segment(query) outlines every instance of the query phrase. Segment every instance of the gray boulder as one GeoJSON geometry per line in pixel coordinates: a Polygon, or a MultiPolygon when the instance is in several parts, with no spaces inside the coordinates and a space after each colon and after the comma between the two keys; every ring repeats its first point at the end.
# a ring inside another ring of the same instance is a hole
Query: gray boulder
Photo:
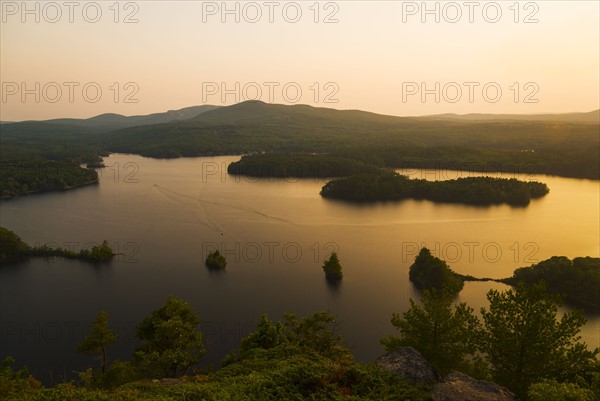
{"type": "Polygon", "coordinates": [[[481,381],[459,372],[451,372],[440,382],[435,384],[432,391],[432,401],[516,401],[517,397],[507,389],[497,384],[485,381],[481,381]]]}
{"type": "Polygon", "coordinates": [[[437,377],[431,366],[427,361],[418,351],[411,347],[402,347],[385,354],[377,359],[377,364],[384,369],[399,374],[408,381],[415,384],[430,384],[437,381],[437,377]]]}

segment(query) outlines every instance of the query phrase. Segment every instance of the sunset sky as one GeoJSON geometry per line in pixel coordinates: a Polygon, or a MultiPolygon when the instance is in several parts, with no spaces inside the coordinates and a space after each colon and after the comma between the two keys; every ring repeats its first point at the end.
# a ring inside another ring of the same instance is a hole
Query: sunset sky
{"type": "Polygon", "coordinates": [[[23,10],[22,2],[2,1],[1,60],[2,101],[0,119],[4,121],[66,117],[89,117],[109,111],[126,115],[145,114],[201,104],[227,105],[252,98],[283,104],[299,103],[342,109],[358,109],[400,116],[445,113],[533,113],[590,111],[599,108],[600,10],[599,1],[473,2],[426,2],[431,14],[423,14],[422,2],[383,1],[287,2],[226,2],[230,14],[223,14],[225,3],[193,1],[147,1],[125,2],[79,2],[72,8],[64,3],[27,2],[27,10],[23,10]],[[222,83],[229,92],[222,96],[222,83]],[[429,90],[423,99],[422,89],[429,90]]]}

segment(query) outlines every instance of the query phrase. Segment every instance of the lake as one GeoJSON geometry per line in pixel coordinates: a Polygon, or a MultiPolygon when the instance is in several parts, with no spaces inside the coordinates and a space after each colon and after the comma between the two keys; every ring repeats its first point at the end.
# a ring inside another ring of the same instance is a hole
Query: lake
{"type": "MultiPolygon", "coordinates": [[[[106,158],[100,184],[69,191],[23,197],[0,203],[0,222],[31,245],[48,243],[78,251],[107,240],[119,254],[112,263],[96,266],[79,261],[59,259],[33,259],[25,263],[0,269],[1,354],[14,356],[18,365],[27,364],[35,375],[49,383],[56,383],[97,362],[74,351],[100,310],[107,310],[119,339],[109,350],[110,359],[129,359],[136,344],[134,327],[171,294],[189,301],[200,316],[208,350],[202,364],[217,367],[222,357],[253,330],[253,325],[264,312],[275,320],[288,310],[302,316],[324,309],[337,315],[340,332],[359,360],[372,361],[384,351],[378,340],[393,332],[390,320],[392,313],[406,311],[411,297],[419,298],[408,278],[408,269],[421,246],[426,246],[458,272],[479,277],[501,278],[511,276],[514,269],[555,256],[600,256],[600,187],[597,181],[526,175],[515,178],[543,180],[551,193],[522,209],[507,206],[475,207],[410,200],[372,205],[355,205],[323,199],[318,195],[324,179],[260,179],[229,176],[225,166],[240,157],[188,158],[161,161],[133,155],[114,154],[106,158]],[[337,251],[344,271],[344,281],[336,289],[327,284],[321,266],[332,251],[337,251]],[[225,272],[211,272],[203,265],[206,254],[218,247],[229,261],[225,272]]],[[[490,288],[505,289],[505,285],[489,282],[466,283],[458,298],[476,309],[488,305],[484,295],[490,288]]],[[[467,171],[403,170],[413,178],[446,179],[476,175],[467,171]]],[[[600,346],[600,316],[590,313],[582,336],[589,346],[600,346]]]]}

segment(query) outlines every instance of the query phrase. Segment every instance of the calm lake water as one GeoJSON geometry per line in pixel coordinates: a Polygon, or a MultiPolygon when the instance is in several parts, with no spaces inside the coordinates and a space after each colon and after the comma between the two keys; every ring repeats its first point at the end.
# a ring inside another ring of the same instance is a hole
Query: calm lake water
{"type": "MultiPolygon", "coordinates": [[[[11,355],[46,382],[57,382],[97,362],[74,350],[100,310],[107,310],[120,339],[108,352],[112,359],[129,358],[136,344],[133,327],[172,294],[189,301],[201,317],[208,350],[203,363],[216,367],[226,352],[238,346],[240,338],[248,334],[261,314],[266,313],[275,320],[288,310],[302,316],[325,309],[337,314],[340,331],[359,360],[371,361],[384,351],[378,340],[392,333],[391,314],[407,310],[409,297],[419,297],[408,280],[408,269],[420,247],[427,246],[457,272],[482,277],[501,278],[511,276],[514,269],[555,256],[600,256],[600,188],[598,182],[545,176],[516,178],[537,179],[548,184],[551,193],[523,209],[505,206],[477,207],[410,201],[360,206],[322,199],[318,193],[325,181],[312,179],[256,179],[228,176],[225,167],[238,157],[193,158],[158,160],[117,153],[106,158],[100,184],[63,193],[50,193],[2,202],[0,209],[1,224],[19,234],[29,244],[49,243],[78,250],[107,240],[121,254],[110,264],[95,266],[77,261],[36,259],[0,270],[1,355],[11,355]],[[333,249],[339,253],[345,279],[338,288],[329,287],[320,266],[333,249]],[[204,266],[205,255],[217,247],[228,257],[227,271],[215,274],[204,266]]],[[[503,289],[508,287],[497,283],[467,283],[459,298],[477,309],[488,304],[484,296],[490,288],[503,289]]],[[[600,346],[600,316],[590,314],[582,337],[591,346],[600,346]]],[[[470,172],[406,170],[413,178],[448,179],[474,175],[470,172]]]]}

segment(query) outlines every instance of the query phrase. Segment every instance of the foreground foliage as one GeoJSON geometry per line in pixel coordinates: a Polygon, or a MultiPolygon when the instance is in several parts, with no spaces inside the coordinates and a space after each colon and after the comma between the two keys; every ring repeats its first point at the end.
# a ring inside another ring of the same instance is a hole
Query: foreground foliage
{"type": "MultiPolygon", "coordinates": [[[[137,336],[141,343],[131,361],[107,361],[105,347],[115,340],[108,323],[108,313],[99,314],[90,333],[78,348],[101,356],[101,367],[80,372],[81,385],[70,382],[46,389],[24,369],[16,371],[10,366],[13,361],[8,357],[0,368],[0,397],[4,400],[309,400],[430,400],[432,386],[408,384],[400,375],[384,371],[380,366],[356,362],[338,333],[335,316],[325,310],[303,318],[290,313],[284,315],[282,321],[271,321],[265,314],[260,318],[254,332],[243,338],[239,348],[226,356],[219,371],[192,371],[194,376],[183,376],[198,363],[205,352],[202,333],[198,329],[200,320],[189,303],[172,296],[137,326],[137,336]]],[[[422,306],[411,300],[408,312],[393,315],[392,324],[399,330],[399,337],[391,336],[381,341],[389,352],[402,345],[414,347],[428,359],[438,375],[442,376],[451,370],[459,370],[480,379],[492,380],[516,392],[523,401],[585,401],[600,398],[600,349],[589,350],[580,340],[579,332],[585,321],[580,311],[564,313],[559,319],[560,296],[549,294],[542,283],[530,286],[520,283],[515,290],[488,291],[489,308],[481,308],[481,321],[465,303],[453,305],[455,292],[446,288],[423,290],[422,306]]]]}
{"type": "Polygon", "coordinates": [[[170,296],[162,307],[154,311],[137,326],[136,335],[142,342],[135,352],[136,361],[152,375],[175,377],[180,372],[185,373],[193,365],[198,363],[206,351],[204,346],[202,332],[198,329],[200,319],[188,303],[176,297],[170,296]]]}
{"type": "Polygon", "coordinates": [[[242,340],[241,348],[227,357],[222,368],[217,371],[193,376],[183,376],[173,381],[159,380],[134,380],[136,366],[113,362],[105,374],[109,376],[116,363],[120,370],[128,369],[132,381],[115,386],[98,382],[82,387],[68,383],[49,388],[43,388],[24,371],[15,372],[8,368],[0,370],[1,395],[3,400],[123,400],[215,400],[319,400],[398,400],[425,401],[429,399],[429,389],[408,384],[397,375],[384,371],[375,365],[368,365],[356,362],[349,351],[342,343],[342,338],[335,333],[335,317],[327,312],[318,312],[310,316],[299,318],[292,314],[285,315],[283,322],[272,322],[265,315],[259,320],[256,331],[242,340]]]}
{"type": "Polygon", "coordinates": [[[443,376],[455,369],[472,374],[475,370],[469,357],[477,351],[477,332],[480,326],[478,319],[473,315],[473,309],[462,303],[452,307],[454,294],[449,290],[424,290],[421,300],[422,306],[410,299],[410,308],[402,315],[394,314],[391,320],[392,324],[399,331],[400,337],[390,335],[387,339],[380,340],[387,351],[392,351],[401,346],[411,346],[416,349],[428,360],[439,375],[443,376]]]}
{"type": "Polygon", "coordinates": [[[535,383],[530,386],[527,394],[530,401],[595,401],[598,399],[596,394],[590,389],[584,388],[574,383],[561,383],[554,380],[548,380],[540,383],[535,383]]]}
{"type": "Polygon", "coordinates": [[[530,385],[543,379],[553,379],[561,381],[571,381],[589,374],[594,368],[599,349],[590,351],[585,344],[580,342],[579,331],[586,321],[581,311],[567,312],[558,320],[558,309],[562,304],[560,297],[548,293],[544,285],[540,284],[528,287],[520,283],[516,289],[502,292],[491,290],[487,297],[490,303],[489,310],[482,309],[483,324],[481,349],[487,356],[492,368],[492,378],[498,383],[506,386],[522,397],[525,396],[530,385]]]}

